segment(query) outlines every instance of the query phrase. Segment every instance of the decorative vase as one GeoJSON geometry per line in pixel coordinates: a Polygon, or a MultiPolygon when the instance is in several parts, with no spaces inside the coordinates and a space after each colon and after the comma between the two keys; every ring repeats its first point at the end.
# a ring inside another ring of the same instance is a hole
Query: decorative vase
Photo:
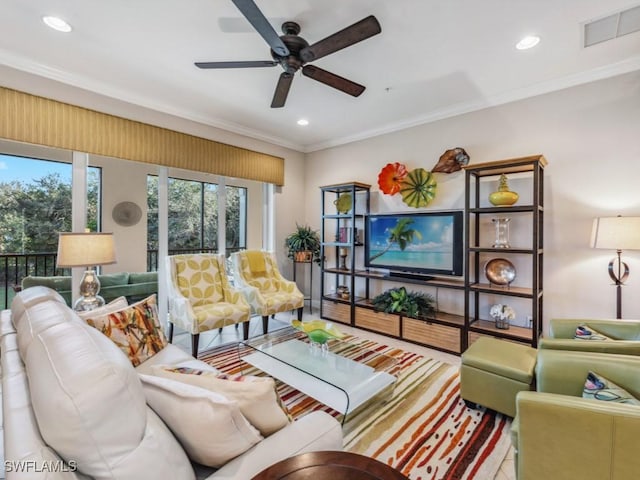
{"type": "Polygon", "coordinates": [[[502,174],[500,175],[498,190],[494,192],[489,195],[489,200],[493,205],[498,206],[510,206],[516,203],[519,197],[519,195],[515,192],[509,191],[508,182],[506,175],[502,174]]]}
{"type": "Polygon", "coordinates": [[[493,218],[492,221],[495,226],[495,243],[493,244],[493,248],[510,248],[509,239],[509,226],[510,218],[493,218]]]}
{"type": "Polygon", "coordinates": [[[500,316],[495,316],[494,319],[496,328],[499,329],[505,329],[505,330],[509,329],[510,325],[510,323],[508,319],[499,317],[500,316]]]}
{"type": "Polygon", "coordinates": [[[509,329],[510,323],[510,319],[515,318],[515,313],[513,309],[509,306],[504,304],[494,304],[490,309],[490,315],[493,319],[495,323],[495,327],[498,329],[509,329]]]}

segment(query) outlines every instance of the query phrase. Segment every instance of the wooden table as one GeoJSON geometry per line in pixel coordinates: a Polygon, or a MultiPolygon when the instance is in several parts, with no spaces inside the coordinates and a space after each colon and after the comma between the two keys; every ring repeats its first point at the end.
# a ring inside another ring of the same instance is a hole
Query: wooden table
{"type": "Polygon", "coordinates": [[[254,476],[252,480],[309,480],[313,479],[342,480],[409,480],[403,474],[387,465],[372,458],[357,454],[339,451],[323,451],[306,453],[294,456],[281,461],[271,466],[254,476]]]}

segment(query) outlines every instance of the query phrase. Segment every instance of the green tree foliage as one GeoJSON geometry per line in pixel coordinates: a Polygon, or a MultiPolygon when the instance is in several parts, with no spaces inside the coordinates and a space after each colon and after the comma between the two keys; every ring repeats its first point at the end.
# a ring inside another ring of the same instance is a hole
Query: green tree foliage
{"type": "MultiPolygon", "coordinates": [[[[218,249],[218,206],[217,185],[208,183],[171,178],[169,181],[168,194],[169,211],[168,228],[169,250],[190,249],[218,249]]],[[[226,187],[226,248],[236,248],[241,246],[241,232],[244,226],[242,223],[246,215],[244,198],[247,194],[244,188],[226,187]]],[[[147,184],[148,214],[148,249],[155,251],[158,247],[158,176],[149,176],[147,184]]]]}
{"type": "MultiPolygon", "coordinates": [[[[56,173],[51,173],[27,183],[20,181],[0,182],[0,252],[17,254],[28,253],[56,253],[59,232],[71,231],[71,185],[56,173]]],[[[98,171],[91,170],[88,177],[88,226],[93,231],[97,230],[98,223],[99,179],[98,171]]]]}

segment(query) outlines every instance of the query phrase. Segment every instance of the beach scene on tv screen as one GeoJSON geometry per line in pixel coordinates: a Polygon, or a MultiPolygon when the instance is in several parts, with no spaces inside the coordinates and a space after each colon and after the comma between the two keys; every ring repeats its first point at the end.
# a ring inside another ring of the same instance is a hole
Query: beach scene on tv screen
{"type": "Polygon", "coordinates": [[[453,270],[453,246],[454,220],[452,216],[390,216],[388,217],[370,217],[369,260],[369,265],[374,267],[404,269],[426,269],[453,270]]]}

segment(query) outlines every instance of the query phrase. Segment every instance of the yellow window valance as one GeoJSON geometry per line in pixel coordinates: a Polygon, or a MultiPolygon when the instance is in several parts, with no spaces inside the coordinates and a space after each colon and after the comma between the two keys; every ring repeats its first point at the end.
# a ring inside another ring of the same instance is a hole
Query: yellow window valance
{"type": "Polygon", "coordinates": [[[115,116],[2,87],[0,87],[0,138],[159,165],[265,182],[280,185],[284,185],[284,158],[277,157],[115,116]]]}

